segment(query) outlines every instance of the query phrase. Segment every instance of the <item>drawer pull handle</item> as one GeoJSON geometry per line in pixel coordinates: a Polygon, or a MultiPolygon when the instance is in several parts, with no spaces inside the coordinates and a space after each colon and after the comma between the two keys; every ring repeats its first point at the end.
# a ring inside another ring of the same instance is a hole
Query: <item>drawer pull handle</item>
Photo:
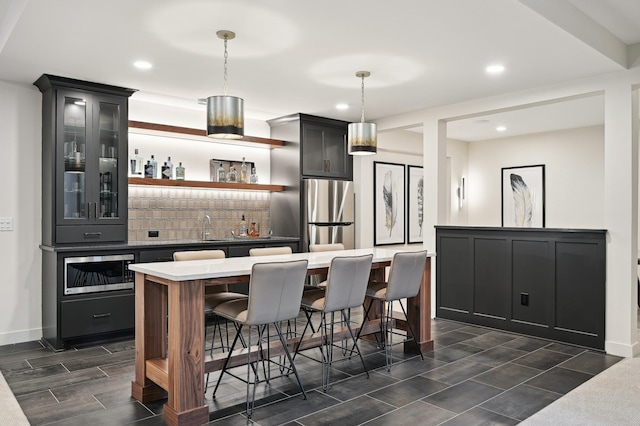
{"type": "Polygon", "coordinates": [[[93,317],[95,319],[99,318],[103,318],[110,317],[111,315],[111,313],[103,313],[101,314],[94,314],[93,317]]]}
{"type": "Polygon", "coordinates": [[[85,238],[100,238],[101,236],[101,232],[85,232],[84,235],[85,238]]]}

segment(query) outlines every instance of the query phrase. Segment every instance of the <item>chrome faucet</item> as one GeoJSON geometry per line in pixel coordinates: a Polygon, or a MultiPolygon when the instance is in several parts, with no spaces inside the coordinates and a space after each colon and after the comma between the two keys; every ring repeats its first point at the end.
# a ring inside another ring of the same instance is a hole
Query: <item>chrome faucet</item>
{"type": "Polygon", "coordinates": [[[210,216],[205,214],[202,219],[201,226],[202,239],[203,241],[206,240],[210,233],[205,231],[205,218],[208,222],[209,227],[211,225],[211,221],[210,216]]]}

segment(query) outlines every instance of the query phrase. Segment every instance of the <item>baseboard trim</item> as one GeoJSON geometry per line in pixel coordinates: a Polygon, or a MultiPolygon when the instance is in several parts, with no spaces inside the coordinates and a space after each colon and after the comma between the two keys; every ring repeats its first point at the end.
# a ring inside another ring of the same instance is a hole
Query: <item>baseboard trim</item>
{"type": "Polygon", "coordinates": [[[34,328],[34,329],[15,331],[3,333],[0,333],[0,345],[3,345],[19,343],[30,341],[39,341],[42,337],[42,328],[34,328]]]}
{"type": "Polygon", "coordinates": [[[619,356],[627,358],[632,358],[639,354],[640,354],[640,343],[636,342],[632,344],[624,344],[616,342],[609,341],[605,341],[605,352],[612,355],[619,356]]]}

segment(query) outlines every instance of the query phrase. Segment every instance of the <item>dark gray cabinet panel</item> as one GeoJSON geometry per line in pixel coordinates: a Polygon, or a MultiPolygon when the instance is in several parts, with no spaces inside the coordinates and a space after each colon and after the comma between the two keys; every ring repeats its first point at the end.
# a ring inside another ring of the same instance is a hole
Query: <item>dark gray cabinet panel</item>
{"type": "Polygon", "coordinates": [[[97,297],[79,300],[63,301],[61,305],[61,317],[62,321],[61,336],[64,339],[82,336],[106,333],[134,328],[135,322],[135,298],[133,294],[126,295],[97,297]]]}
{"type": "Polygon", "coordinates": [[[597,262],[590,262],[589,259],[597,259],[602,253],[603,249],[599,244],[583,242],[558,242],[556,246],[556,286],[555,290],[557,303],[556,310],[556,326],[564,330],[596,336],[604,333],[604,310],[592,309],[599,302],[605,300],[605,289],[602,283],[602,266],[597,262]]]}
{"type": "Polygon", "coordinates": [[[438,268],[442,270],[443,275],[449,277],[450,280],[460,284],[455,286],[443,286],[437,294],[438,307],[443,310],[448,310],[469,313],[472,311],[473,303],[473,296],[472,277],[470,265],[472,265],[471,249],[468,239],[454,236],[440,238],[441,249],[452,255],[442,258],[439,257],[438,268]],[[460,267],[463,263],[467,267],[460,267]]]}
{"type": "Polygon", "coordinates": [[[499,239],[490,239],[476,238],[474,242],[474,275],[475,279],[473,291],[474,299],[474,307],[473,311],[475,314],[504,319],[508,316],[510,304],[510,285],[508,277],[509,272],[506,241],[499,239]]]}
{"type": "Polygon", "coordinates": [[[513,307],[513,321],[545,327],[553,321],[553,294],[552,290],[553,276],[553,271],[548,260],[553,255],[550,251],[551,241],[531,241],[515,240],[511,243],[513,248],[512,265],[513,275],[512,273],[513,293],[511,303],[513,307]],[[523,304],[523,299],[529,304],[523,304]]]}
{"type": "Polygon", "coordinates": [[[352,174],[350,166],[351,162],[348,154],[347,133],[346,125],[336,126],[326,124],[322,125],[314,124],[302,121],[301,153],[302,157],[302,175],[309,177],[317,177],[351,179],[352,174]]]}
{"type": "Polygon", "coordinates": [[[436,272],[436,316],[481,325],[552,339],[604,350],[605,310],[605,296],[606,230],[572,230],[460,227],[438,226],[436,230],[437,267],[436,272]]]}
{"type": "Polygon", "coordinates": [[[87,243],[127,241],[127,194],[128,98],[135,90],[60,77],[45,74],[34,83],[43,94],[42,110],[43,114],[42,133],[43,244],[48,245],[76,243],[87,243]]]}

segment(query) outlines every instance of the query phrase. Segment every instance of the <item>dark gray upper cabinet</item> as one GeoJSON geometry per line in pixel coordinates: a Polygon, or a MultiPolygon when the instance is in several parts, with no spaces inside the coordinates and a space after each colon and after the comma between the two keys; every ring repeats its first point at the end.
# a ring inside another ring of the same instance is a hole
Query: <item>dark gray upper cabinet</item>
{"type": "Polygon", "coordinates": [[[43,94],[42,182],[43,194],[43,245],[86,242],[110,242],[127,240],[127,169],[128,147],[128,98],[135,90],[47,75],[43,75],[34,83],[43,94]]]}
{"type": "Polygon", "coordinates": [[[352,166],[352,158],[348,153],[348,147],[347,134],[348,122],[299,113],[268,121],[272,129],[271,134],[290,142],[299,143],[300,165],[300,177],[317,177],[322,178],[352,180],[353,175],[352,166]]]}

